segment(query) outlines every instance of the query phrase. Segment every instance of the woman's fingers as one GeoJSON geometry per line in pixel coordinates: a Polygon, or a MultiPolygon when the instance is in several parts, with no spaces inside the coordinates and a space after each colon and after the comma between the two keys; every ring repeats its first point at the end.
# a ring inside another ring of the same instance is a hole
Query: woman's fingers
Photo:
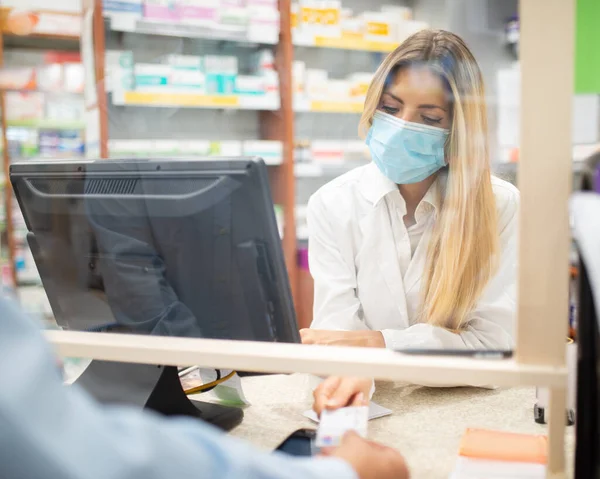
{"type": "Polygon", "coordinates": [[[339,386],[330,395],[325,407],[328,409],[335,409],[347,406],[351,403],[354,397],[361,392],[360,383],[353,379],[349,378],[343,378],[340,382],[339,386]]]}
{"type": "Polygon", "coordinates": [[[360,392],[354,396],[351,400],[350,404],[348,405],[355,406],[364,406],[368,405],[368,401],[365,400],[364,392],[360,392]]]}
{"type": "Polygon", "coordinates": [[[339,386],[342,380],[342,378],[335,376],[333,376],[326,379],[314,390],[313,394],[314,400],[313,409],[319,416],[324,409],[326,404],[339,386]]]}
{"type": "Polygon", "coordinates": [[[348,406],[361,406],[368,405],[368,401],[367,397],[372,383],[371,379],[339,377],[329,377],[318,386],[313,392],[314,398],[313,409],[319,416],[324,409],[336,409],[348,406]]]}

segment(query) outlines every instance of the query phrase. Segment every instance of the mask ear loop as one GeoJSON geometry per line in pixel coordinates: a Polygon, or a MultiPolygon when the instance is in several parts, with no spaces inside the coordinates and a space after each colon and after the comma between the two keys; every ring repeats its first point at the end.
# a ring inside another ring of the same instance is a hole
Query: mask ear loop
{"type": "Polygon", "coordinates": [[[444,160],[446,164],[447,167],[449,167],[450,163],[448,160],[449,156],[450,144],[451,143],[452,131],[453,129],[451,124],[448,135],[444,143],[444,160]]]}

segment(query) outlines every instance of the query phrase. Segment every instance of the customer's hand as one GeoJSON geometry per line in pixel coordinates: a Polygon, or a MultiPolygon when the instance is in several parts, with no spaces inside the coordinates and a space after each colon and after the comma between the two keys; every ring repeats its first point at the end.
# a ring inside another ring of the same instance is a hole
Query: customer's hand
{"type": "Polygon", "coordinates": [[[314,390],[313,395],[314,398],[313,409],[319,416],[324,409],[337,409],[341,407],[367,405],[372,385],[372,379],[349,377],[343,377],[333,376],[326,379],[314,390]]]}
{"type": "Polygon", "coordinates": [[[339,447],[334,449],[323,451],[323,455],[330,457],[336,457],[348,462],[355,471],[360,479],[409,479],[409,472],[404,459],[400,453],[393,449],[371,441],[362,438],[352,431],[345,434],[339,447]]]}

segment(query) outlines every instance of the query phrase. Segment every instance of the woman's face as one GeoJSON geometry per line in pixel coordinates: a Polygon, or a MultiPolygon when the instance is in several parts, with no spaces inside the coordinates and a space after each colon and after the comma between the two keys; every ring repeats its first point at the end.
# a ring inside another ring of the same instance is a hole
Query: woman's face
{"type": "Polygon", "coordinates": [[[441,78],[425,66],[403,67],[397,72],[394,79],[383,92],[378,109],[391,115],[406,121],[448,129],[451,122],[450,103],[441,78]]]}

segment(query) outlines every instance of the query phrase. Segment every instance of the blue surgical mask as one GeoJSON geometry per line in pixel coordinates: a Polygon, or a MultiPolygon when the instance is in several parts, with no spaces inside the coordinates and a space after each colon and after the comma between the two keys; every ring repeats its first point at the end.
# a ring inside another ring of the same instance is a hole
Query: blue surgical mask
{"type": "Polygon", "coordinates": [[[373,118],[373,122],[366,139],[373,161],[384,175],[397,184],[408,184],[420,182],[433,174],[446,165],[444,151],[444,147],[448,134],[448,130],[402,120],[380,111],[376,111],[373,118]]]}

